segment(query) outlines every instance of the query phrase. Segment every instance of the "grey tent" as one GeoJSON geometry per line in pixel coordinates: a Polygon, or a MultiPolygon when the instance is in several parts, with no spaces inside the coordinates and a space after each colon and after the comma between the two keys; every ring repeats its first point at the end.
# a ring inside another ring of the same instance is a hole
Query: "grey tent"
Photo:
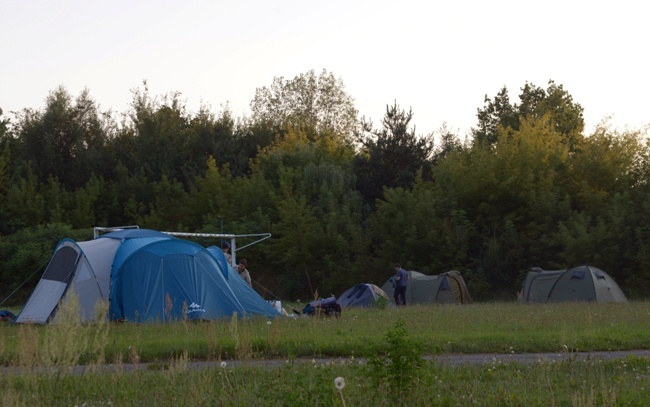
{"type": "Polygon", "coordinates": [[[604,271],[592,266],[584,265],[564,270],[547,271],[536,268],[528,273],[522,287],[518,302],[527,303],[582,301],[593,302],[628,302],[627,298],[616,282],[604,271]]]}
{"type": "Polygon", "coordinates": [[[378,301],[388,300],[387,294],[379,287],[373,284],[358,284],[346,290],[337,300],[341,308],[352,307],[368,307],[376,305],[378,301]]]}
{"type": "Polygon", "coordinates": [[[44,323],[53,319],[57,308],[68,290],[71,286],[78,297],[82,321],[86,322],[95,319],[94,311],[97,304],[101,299],[108,300],[110,281],[110,267],[114,255],[121,243],[119,240],[109,239],[96,240],[85,242],[76,242],[69,239],[65,239],[60,242],[43,275],[17,319],[18,323],[44,323]]]}
{"type": "Polygon", "coordinates": [[[534,303],[545,302],[550,294],[551,290],[558,279],[566,270],[544,270],[535,266],[527,275],[522,285],[522,289],[518,294],[518,302],[534,303]]]}
{"type": "MultiPolygon", "coordinates": [[[[463,304],[472,302],[466,285],[459,271],[454,270],[438,275],[425,275],[416,271],[407,271],[409,276],[406,294],[406,300],[407,304],[437,303],[444,304],[463,304]]],[[[394,291],[392,278],[385,282],[381,288],[392,299],[394,291]]]]}

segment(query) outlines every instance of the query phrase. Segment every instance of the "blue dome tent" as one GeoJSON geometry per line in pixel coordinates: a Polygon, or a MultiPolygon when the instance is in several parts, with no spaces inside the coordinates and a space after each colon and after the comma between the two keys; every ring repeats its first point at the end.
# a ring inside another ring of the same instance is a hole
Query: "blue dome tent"
{"type": "Polygon", "coordinates": [[[388,298],[386,293],[376,285],[364,283],[362,284],[358,284],[348,289],[339,297],[337,301],[342,308],[353,307],[368,307],[375,306],[380,299],[385,300],[388,304],[388,298]]]}
{"type": "Polygon", "coordinates": [[[79,299],[79,310],[82,321],[96,320],[95,310],[101,301],[109,301],[108,318],[112,320],[122,320],[134,322],[165,322],[180,319],[217,319],[231,316],[236,312],[238,316],[256,315],[254,311],[248,313],[228,283],[216,258],[204,247],[195,243],[174,237],[169,234],[145,229],[123,229],[104,234],[86,242],[76,242],[64,238],[58,245],[39,283],[16,319],[18,323],[44,323],[55,321],[57,308],[69,292],[74,292],[79,299]]]}

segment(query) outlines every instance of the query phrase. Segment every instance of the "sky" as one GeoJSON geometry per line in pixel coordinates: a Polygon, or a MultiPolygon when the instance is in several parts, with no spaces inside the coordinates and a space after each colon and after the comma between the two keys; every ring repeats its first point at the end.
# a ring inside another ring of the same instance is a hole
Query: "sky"
{"type": "Polygon", "coordinates": [[[650,26],[643,1],[592,2],[571,0],[538,2],[457,0],[452,2],[398,1],[223,0],[143,1],[0,0],[0,106],[6,118],[23,108],[43,109],[47,95],[61,85],[74,97],[87,88],[101,109],[122,113],[128,111],[134,89],[141,89],[145,80],[153,97],[179,91],[190,113],[206,105],[217,115],[227,106],[235,117],[251,116],[249,106],[257,88],[269,87],[277,76],[289,80],[313,70],[318,76],[324,69],[341,79],[360,114],[379,126],[387,106],[396,103],[405,110],[412,109],[417,134],[436,133],[443,124],[463,137],[477,124],[476,109],[483,107],[485,96],[492,98],[505,86],[513,103],[526,82],[546,88],[550,79],[561,85],[583,107],[587,135],[605,118],[614,129],[639,129],[649,124],[650,59],[647,55],[650,26]]]}

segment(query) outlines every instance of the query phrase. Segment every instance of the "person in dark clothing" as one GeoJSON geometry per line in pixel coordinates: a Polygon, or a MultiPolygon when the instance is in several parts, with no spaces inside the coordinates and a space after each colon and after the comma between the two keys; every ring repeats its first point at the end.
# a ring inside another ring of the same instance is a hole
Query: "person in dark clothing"
{"type": "Polygon", "coordinates": [[[229,265],[231,265],[232,259],[230,252],[229,254],[230,249],[230,245],[228,242],[224,241],[223,241],[221,245],[222,250],[224,254],[229,265]]]}
{"type": "Polygon", "coordinates": [[[408,273],[403,269],[399,263],[395,263],[394,268],[396,273],[394,277],[394,282],[395,288],[394,295],[394,299],[397,306],[406,306],[406,291],[408,280],[408,273]]]}

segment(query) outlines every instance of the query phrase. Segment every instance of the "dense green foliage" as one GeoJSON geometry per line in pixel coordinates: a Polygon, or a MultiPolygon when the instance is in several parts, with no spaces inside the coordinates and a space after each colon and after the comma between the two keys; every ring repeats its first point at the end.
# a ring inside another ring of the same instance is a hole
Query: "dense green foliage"
{"type": "Polygon", "coordinates": [[[42,109],[27,108],[9,118],[0,113],[0,300],[25,282],[12,301],[19,304],[33,288],[42,267],[62,236],[89,240],[93,226],[138,225],[145,228],[191,232],[272,233],[271,241],[245,249],[253,279],[286,300],[341,293],[354,283],[368,282],[380,285],[392,274],[391,265],[397,261],[407,268],[433,275],[454,269],[462,272],[475,299],[513,299],[525,270],[535,266],[549,269],[589,263],[611,274],[630,298],[647,298],[650,291],[650,147],[642,130],[615,131],[605,126],[585,135],[581,107],[562,86],[549,81],[547,90],[525,83],[518,103],[511,103],[505,88],[478,110],[478,123],[467,143],[443,127],[434,146],[434,134],[417,135],[410,123],[414,112],[402,110],[396,102],[388,106],[379,130],[357,117],[353,99],[345,93],[342,81],[325,71],[317,77],[312,71],[292,80],[277,77],[270,88],[259,88],[252,103],[253,117],[235,118],[227,108],[217,116],[205,108],[188,113],[178,92],[154,98],[145,85],[134,91],[130,109],[119,116],[110,111],[101,111],[86,89],[75,99],[61,86],[49,94],[42,109]]]}

